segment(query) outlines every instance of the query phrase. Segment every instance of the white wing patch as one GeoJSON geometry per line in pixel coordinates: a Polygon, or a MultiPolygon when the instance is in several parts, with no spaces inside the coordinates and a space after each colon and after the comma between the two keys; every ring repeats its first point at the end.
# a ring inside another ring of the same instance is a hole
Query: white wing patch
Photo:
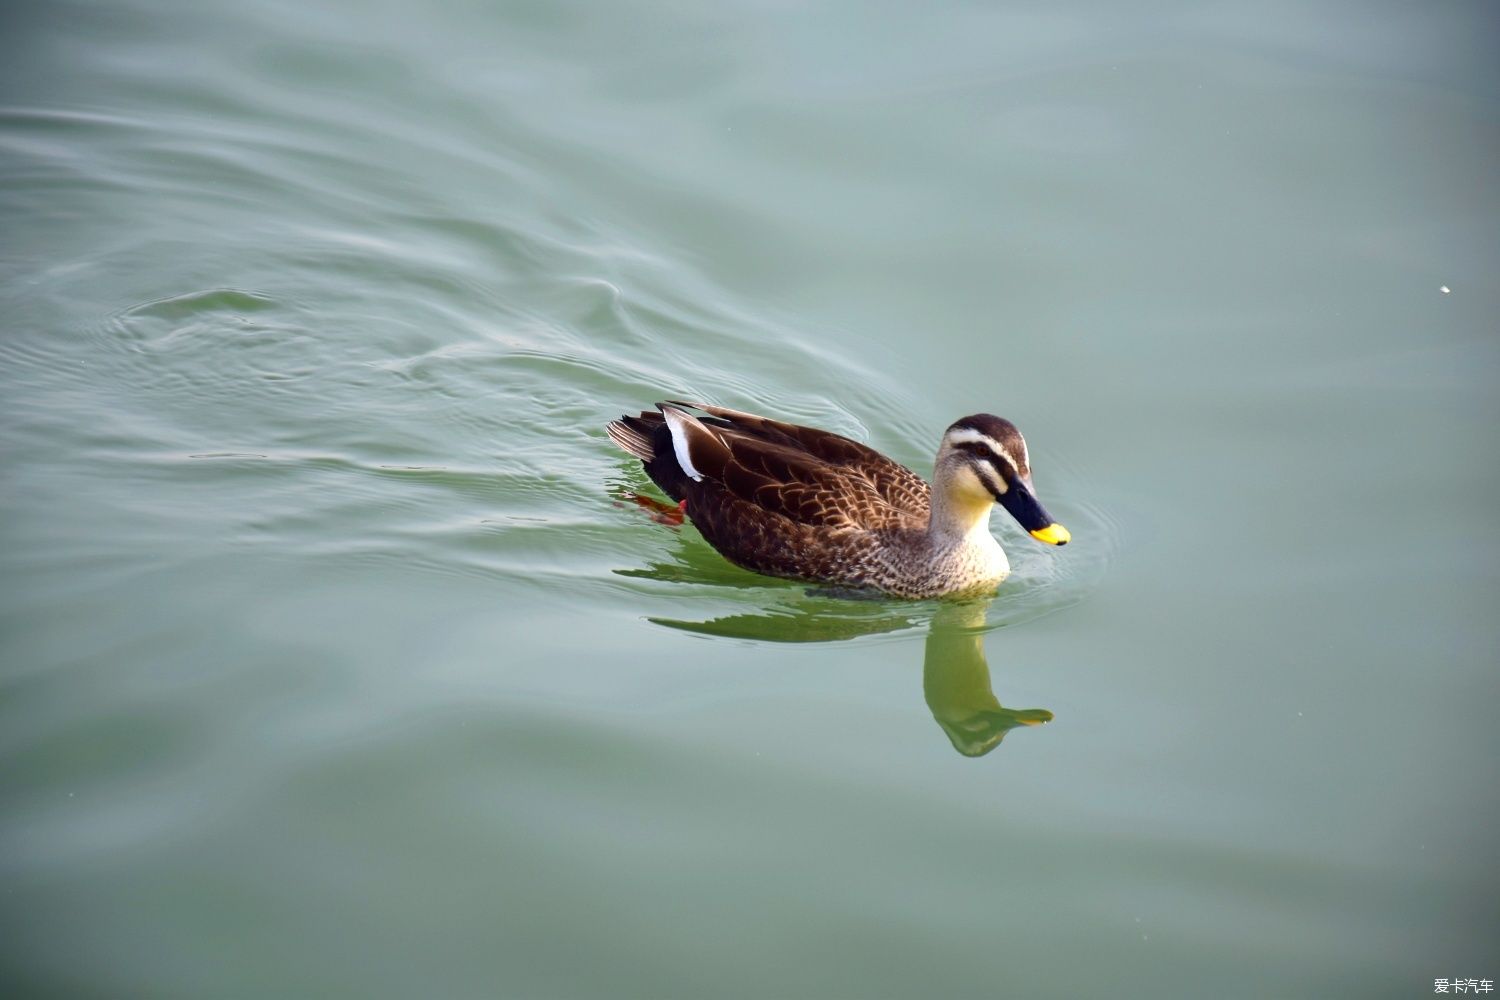
{"type": "Polygon", "coordinates": [[[688,429],[693,422],[691,416],[673,407],[665,406],[662,411],[671,436],[675,456],[682,470],[695,481],[702,481],[704,475],[692,464],[689,447],[688,429]]]}

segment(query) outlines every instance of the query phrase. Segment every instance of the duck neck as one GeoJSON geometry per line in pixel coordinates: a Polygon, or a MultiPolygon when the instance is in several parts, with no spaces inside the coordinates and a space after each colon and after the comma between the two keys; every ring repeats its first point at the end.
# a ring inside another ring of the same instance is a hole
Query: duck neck
{"type": "Polygon", "coordinates": [[[935,546],[950,546],[977,543],[994,543],[988,524],[990,511],[994,503],[987,498],[978,499],[957,495],[951,490],[935,488],[932,495],[928,537],[935,546]]]}

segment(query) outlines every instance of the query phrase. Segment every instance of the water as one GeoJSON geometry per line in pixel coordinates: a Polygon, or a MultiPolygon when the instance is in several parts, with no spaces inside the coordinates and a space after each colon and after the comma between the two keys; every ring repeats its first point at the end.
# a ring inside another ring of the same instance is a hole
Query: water
{"type": "Polygon", "coordinates": [[[1497,524],[1497,18],[1485,5],[980,5],[127,3],[11,5],[0,16],[3,502],[0,740],[3,979],[21,996],[849,997],[975,995],[1416,996],[1440,977],[1497,977],[1497,524]],[[602,434],[609,417],[684,395],[817,424],[866,440],[925,472],[943,427],[975,410],[1010,416],[1028,434],[1039,491],[1076,541],[1046,550],[995,516],[1017,571],[991,604],[843,600],[730,568],[695,533],[654,523],[628,499],[646,479],[602,434]]]}

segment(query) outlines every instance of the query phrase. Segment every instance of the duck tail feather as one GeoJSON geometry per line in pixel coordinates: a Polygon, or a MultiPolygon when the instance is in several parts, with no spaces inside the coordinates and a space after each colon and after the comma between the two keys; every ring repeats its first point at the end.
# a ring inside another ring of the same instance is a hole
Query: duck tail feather
{"type": "Polygon", "coordinates": [[[620,419],[609,422],[606,428],[607,433],[612,441],[624,451],[648,463],[657,456],[652,441],[651,427],[641,418],[625,416],[620,419]]]}

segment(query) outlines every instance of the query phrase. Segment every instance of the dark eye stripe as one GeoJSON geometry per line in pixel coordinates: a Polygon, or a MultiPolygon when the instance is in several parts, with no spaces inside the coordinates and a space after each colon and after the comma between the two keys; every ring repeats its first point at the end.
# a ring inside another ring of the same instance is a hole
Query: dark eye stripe
{"type": "Polygon", "coordinates": [[[987,444],[979,441],[964,441],[951,444],[954,449],[993,460],[996,455],[995,450],[987,444]]]}
{"type": "Polygon", "coordinates": [[[998,474],[1006,481],[1015,473],[1012,464],[1006,457],[999,454],[991,447],[981,442],[960,442],[950,445],[956,450],[962,451],[977,457],[993,466],[998,474]]]}

